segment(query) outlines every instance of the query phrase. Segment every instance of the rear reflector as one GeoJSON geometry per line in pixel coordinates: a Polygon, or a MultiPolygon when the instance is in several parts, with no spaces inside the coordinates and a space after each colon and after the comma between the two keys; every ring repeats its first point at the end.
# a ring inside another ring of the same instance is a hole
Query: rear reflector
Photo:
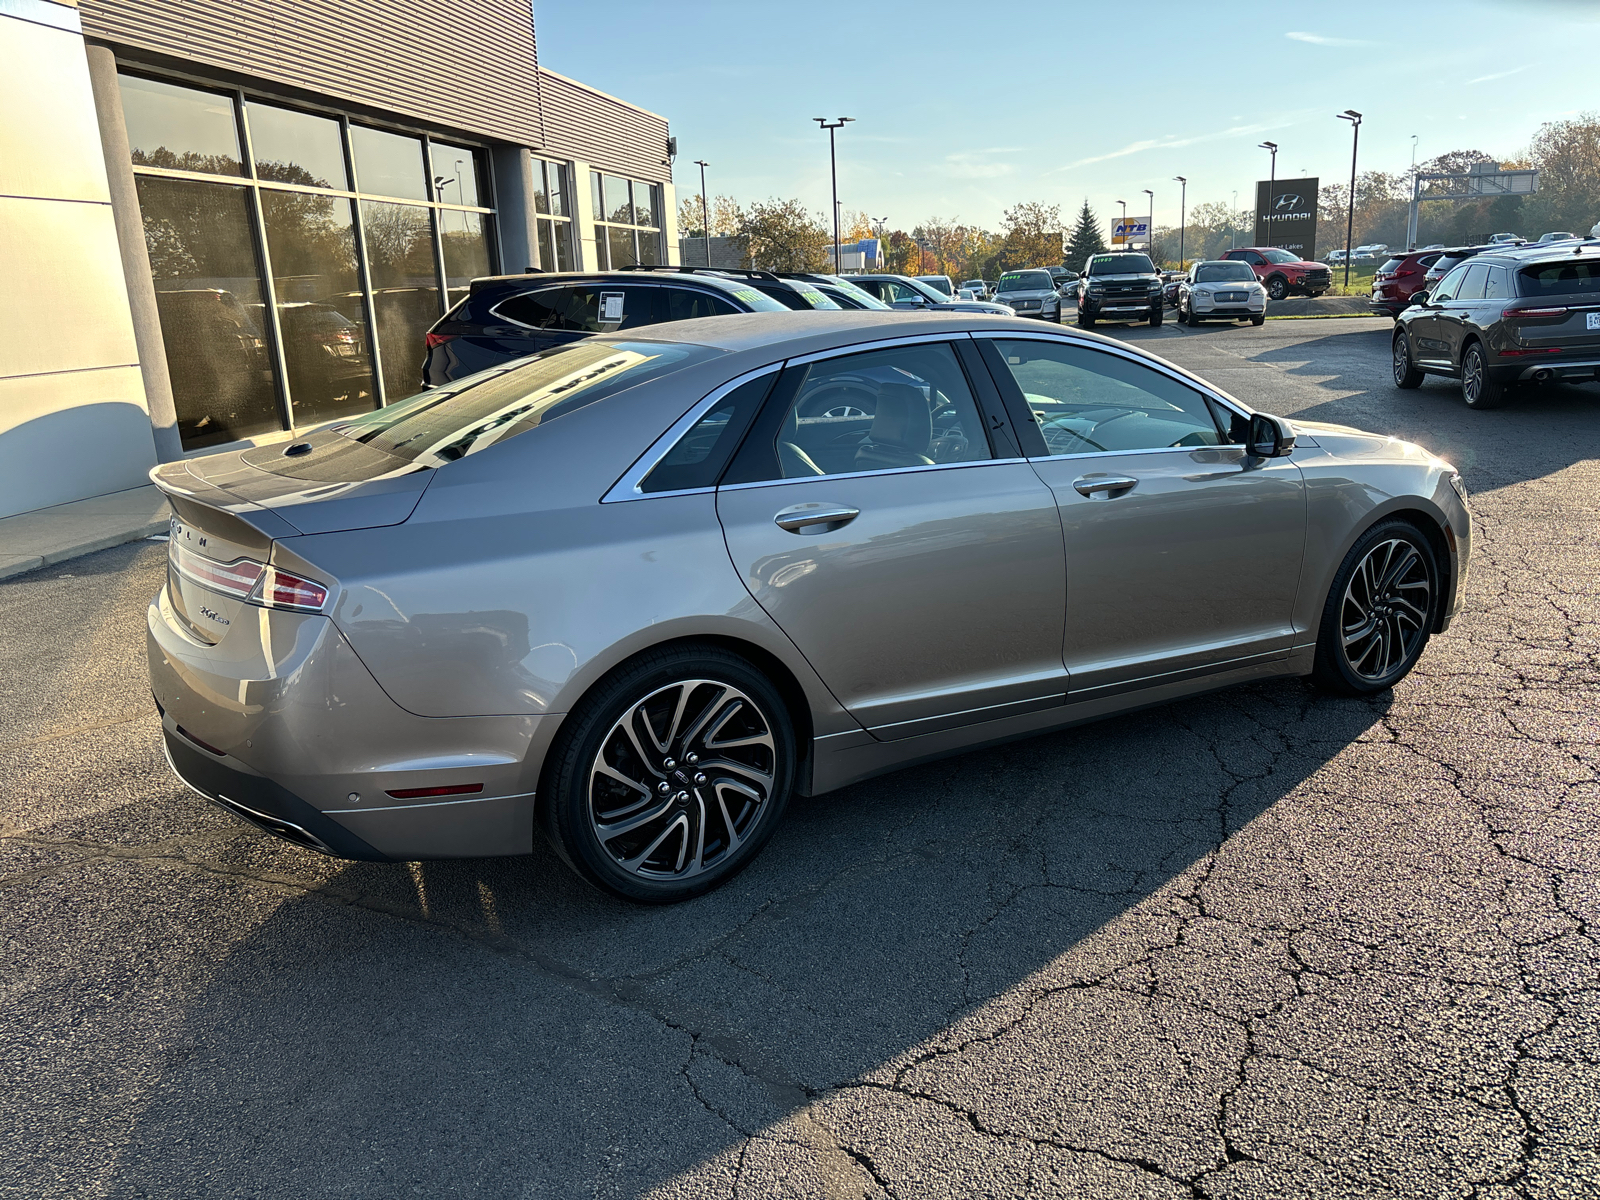
{"type": "Polygon", "coordinates": [[[483,790],[483,783],[476,783],[408,789],[389,790],[385,793],[391,797],[400,799],[423,798],[458,795],[476,794],[483,790]]]}
{"type": "Polygon", "coordinates": [[[425,348],[430,349],[434,348],[454,339],[458,335],[450,334],[442,334],[431,332],[425,334],[425,348]]]}
{"type": "Polygon", "coordinates": [[[204,741],[194,735],[181,726],[175,726],[178,733],[197,746],[218,757],[226,757],[226,753],[204,741]]]}

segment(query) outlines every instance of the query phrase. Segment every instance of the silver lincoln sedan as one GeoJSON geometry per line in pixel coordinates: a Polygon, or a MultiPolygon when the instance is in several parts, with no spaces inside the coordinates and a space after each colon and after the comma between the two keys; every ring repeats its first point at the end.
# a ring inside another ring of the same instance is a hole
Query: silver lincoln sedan
{"type": "Polygon", "coordinates": [[[1352,429],[1261,414],[1185,371],[1121,343],[1016,317],[860,311],[719,316],[595,337],[474,375],[295,441],[167,464],[152,473],[173,504],[168,580],[148,610],[150,672],[172,768],[197,792],[267,831],[327,854],[377,861],[529,853],[538,829],[591,884],[636,901],[676,901],[711,889],[747,865],[773,833],[791,794],[817,795],[904,765],[1245,681],[1300,674],[1331,693],[1368,694],[1394,686],[1458,609],[1470,546],[1470,521],[1458,472],[1418,446],[1352,429]]]}

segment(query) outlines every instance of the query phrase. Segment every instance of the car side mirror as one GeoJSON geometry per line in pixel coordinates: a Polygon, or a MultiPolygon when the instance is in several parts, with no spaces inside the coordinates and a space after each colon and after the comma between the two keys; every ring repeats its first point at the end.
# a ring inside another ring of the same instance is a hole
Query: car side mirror
{"type": "Polygon", "coordinates": [[[1287,456],[1295,447],[1296,436],[1288,422],[1284,418],[1262,413],[1254,413],[1250,419],[1248,450],[1254,456],[1268,458],[1287,456]]]}
{"type": "Polygon", "coordinates": [[[1425,290],[1419,290],[1410,296],[1409,306],[1422,306],[1427,304],[1429,299],[1429,293],[1425,290]]]}

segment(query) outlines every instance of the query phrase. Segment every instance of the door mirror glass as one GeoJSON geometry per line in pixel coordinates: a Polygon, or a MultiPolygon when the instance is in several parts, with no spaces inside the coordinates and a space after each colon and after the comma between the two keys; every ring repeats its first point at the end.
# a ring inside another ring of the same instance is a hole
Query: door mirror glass
{"type": "Polygon", "coordinates": [[[1429,300],[1429,292],[1426,290],[1419,290],[1411,295],[1409,302],[1410,306],[1423,306],[1427,304],[1429,300]]]}
{"type": "Polygon", "coordinates": [[[1251,416],[1249,450],[1252,455],[1265,458],[1286,456],[1294,449],[1295,436],[1287,422],[1281,418],[1262,413],[1256,413],[1251,416]]]}

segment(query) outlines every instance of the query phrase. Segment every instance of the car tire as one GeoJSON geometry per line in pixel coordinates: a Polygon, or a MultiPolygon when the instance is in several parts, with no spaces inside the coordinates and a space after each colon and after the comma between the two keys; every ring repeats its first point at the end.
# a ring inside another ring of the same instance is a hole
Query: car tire
{"type": "Polygon", "coordinates": [[[1082,328],[1092,328],[1095,323],[1095,317],[1091,314],[1085,313],[1081,308],[1076,319],[1078,326],[1082,328]]]}
{"type": "Polygon", "coordinates": [[[1319,689],[1342,696],[1372,695],[1390,689],[1411,671],[1431,636],[1440,593],[1439,570],[1433,548],[1422,532],[1408,521],[1396,519],[1381,522],[1358,537],[1337,571],[1323,608],[1311,681],[1319,689]]]}
{"type": "Polygon", "coordinates": [[[1062,307],[1058,305],[1057,309],[1055,311],[1054,322],[1059,325],[1063,323],[1063,312],[1062,307]]]}
{"type": "Polygon", "coordinates": [[[1251,316],[1250,319],[1252,325],[1257,327],[1264,326],[1265,314],[1257,316],[1251,316]]]}
{"type": "Polygon", "coordinates": [[[1463,355],[1461,380],[1463,398],[1469,408],[1476,410],[1486,410],[1501,407],[1509,390],[1506,385],[1497,382],[1488,375],[1486,359],[1480,343],[1474,342],[1469,344],[1463,355]]]}
{"type": "Polygon", "coordinates": [[[538,808],[541,827],[562,858],[587,882],[618,897],[642,903],[673,903],[701,895],[725,882],[753,861],[779,824],[793,787],[797,756],[793,723],[778,689],[748,661],[717,646],[689,645],[643,654],[604,678],[574,707],[547,759],[539,787],[538,808]],[[730,733],[742,743],[717,752],[730,733]]]}
{"type": "Polygon", "coordinates": [[[1158,306],[1151,313],[1148,319],[1148,325],[1152,328],[1159,328],[1163,325],[1164,319],[1164,310],[1158,306]]]}
{"type": "Polygon", "coordinates": [[[1266,290],[1269,298],[1274,301],[1282,301],[1288,297],[1289,291],[1287,280],[1282,275],[1272,275],[1265,283],[1266,290]]]}
{"type": "Polygon", "coordinates": [[[1197,328],[1200,323],[1200,319],[1195,312],[1192,305],[1181,313],[1180,318],[1184,324],[1191,328],[1197,328]]]}
{"type": "Polygon", "coordinates": [[[1407,390],[1418,388],[1425,379],[1425,373],[1418,369],[1411,360],[1408,334],[1402,329],[1395,332],[1392,347],[1393,380],[1397,388],[1407,390]]]}

